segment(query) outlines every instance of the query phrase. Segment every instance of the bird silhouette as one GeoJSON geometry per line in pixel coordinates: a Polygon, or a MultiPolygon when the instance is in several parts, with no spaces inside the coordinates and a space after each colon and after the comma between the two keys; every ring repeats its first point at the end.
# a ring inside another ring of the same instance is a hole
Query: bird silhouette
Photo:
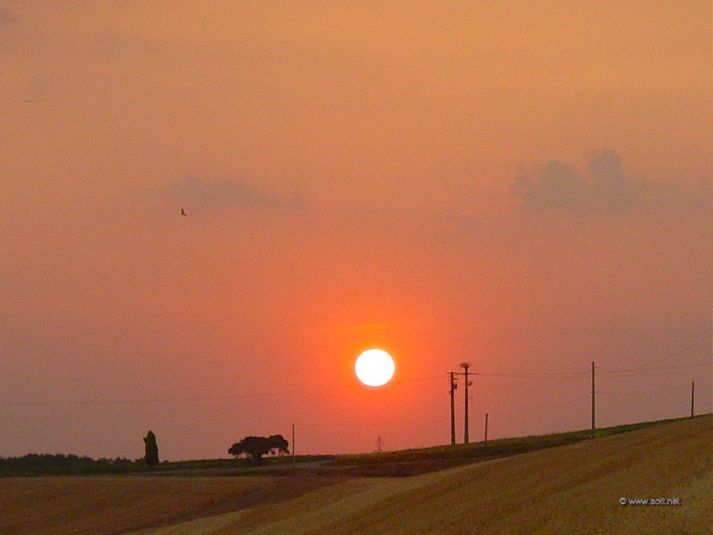
{"type": "Polygon", "coordinates": [[[183,208],[181,208],[181,216],[187,216],[187,214],[183,208]]]}

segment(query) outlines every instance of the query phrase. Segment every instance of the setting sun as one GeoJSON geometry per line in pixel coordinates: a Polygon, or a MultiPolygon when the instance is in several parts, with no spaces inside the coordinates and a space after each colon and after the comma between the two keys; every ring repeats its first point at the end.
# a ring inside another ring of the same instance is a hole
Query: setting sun
{"type": "Polygon", "coordinates": [[[370,349],[362,353],[357,359],[355,363],[355,371],[359,380],[366,385],[375,387],[383,385],[390,381],[394,374],[395,366],[393,359],[387,352],[379,349],[370,349]]]}

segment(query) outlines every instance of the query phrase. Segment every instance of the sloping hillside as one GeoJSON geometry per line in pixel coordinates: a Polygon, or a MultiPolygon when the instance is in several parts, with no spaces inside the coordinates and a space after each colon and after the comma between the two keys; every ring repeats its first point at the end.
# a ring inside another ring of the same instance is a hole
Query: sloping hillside
{"type": "Polygon", "coordinates": [[[711,497],[713,493],[713,416],[705,416],[563,446],[407,478],[352,479],[284,502],[206,518],[150,532],[163,534],[230,533],[290,534],[309,533],[371,533],[378,534],[449,533],[535,534],[556,533],[686,533],[695,534],[712,533],[711,497]],[[649,506],[619,505],[621,498],[680,498],[681,506],[649,506]]]}
{"type": "Polygon", "coordinates": [[[182,477],[112,475],[114,476],[75,476],[0,478],[0,535],[23,535],[27,534],[60,535],[92,533],[110,535],[165,524],[174,524],[192,519],[289,499],[332,483],[336,480],[325,477],[308,477],[292,478],[276,477],[182,477]]]}

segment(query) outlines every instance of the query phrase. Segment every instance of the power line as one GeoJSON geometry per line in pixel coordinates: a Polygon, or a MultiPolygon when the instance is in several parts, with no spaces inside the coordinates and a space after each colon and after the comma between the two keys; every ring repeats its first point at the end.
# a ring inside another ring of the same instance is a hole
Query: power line
{"type": "MultiPolygon", "coordinates": [[[[479,376],[498,377],[559,377],[589,375],[590,371],[545,371],[543,372],[493,372],[495,373],[480,372],[479,376]]],[[[710,338],[713,334],[711,331],[696,339],[677,350],[649,362],[655,363],[665,361],[684,353],[690,349],[697,346],[702,342],[710,338]]],[[[657,369],[674,369],[680,367],[693,367],[697,366],[710,365],[710,364],[702,364],[682,365],[669,367],[653,368],[637,368],[614,370],[602,370],[602,373],[624,371],[643,371],[657,369]]]]}
{"type": "MultiPolygon", "coordinates": [[[[634,400],[630,402],[623,404],[621,402],[617,402],[617,413],[622,409],[638,408],[643,405],[651,405],[651,400],[649,397],[644,399],[634,400]]],[[[665,392],[667,389],[663,389],[653,393],[665,392]]],[[[609,404],[614,403],[614,400],[609,399],[609,404]]],[[[685,387],[689,388],[691,387],[690,383],[685,387]]],[[[681,397],[681,402],[684,399],[682,394],[681,397]]],[[[670,408],[667,405],[666,409],[670,408]]],[[[682,388],[679,390],[683,390],[682,388]]]]}
{"type": "Polygon", "coordinates": [[[713,334],[713,332],[709,332],[683,347],[667,355],[655,360],[654,362],[662,362],[684,353],[690,349],[697,346],[702,342],[710,339],[713,334]]]}
{"type": "Polygon", "coordinates": [[[713,365],[713,362],[707,362],[707,363],[679,365],[666,366],[658,367],[621,368],[617,369],[605,369],[600,373],[616,373],[639,372],[679,369],[709,366],[713,365]]]}
{"type": "Polygon", "coordinates": [[[586,371],[571,371],[566,372],[514,372],[492,373],[477,373],[481,376],[496,377],[546,377],[553,376],[551,377],[573,376],[590,374],[586,371]]]}
{"type": "MultiPolygon", "coordinates": [[[[137,399],[91,400],[73,400],[2,402],[1,406],[96,406],[129,405],[223,401],[242,399],[277,397],[283,396],[337,392],[347,390],[360,391],[362,386],[347,386],[310,389],[300,389],[272,392],[249,393],[220,396],[183,397],[163,398],[137,399]]],[[[551,378],[566,379],[589,375],[589,371],[568,372],[528,372],[478,373],[479,376],[491,378],[551,378]]],[[[610,369],[598,369],[599,373],[616,377],[624,377],[629,374],[692,368],[711,366],[713,362],[677,365],[654,367],[634,367],[610,369]]],[[[394,386],[412,382],[424,382],[442,380],[442,375],[398,380],[393,381],[394,386]]]]}
{"type": "MultiPolygon", "coordinates": [[[[336,392],[346,390],[362,390],[362,386],[347,386],[312,389],[303,389],[273,392],[250,393],[221,396],[187,397],[143,399],[87,400],[80,400],[74,401],[70,400],[13,402],[4,402],[0,404],[4,406],[50,406],[54,405],[79,406],[85,405],[90,406],[150,404],[165,403],[186,402],[221,401],[238,399],[272,397],[315,393],[336,392]]],[[[434,376],[396,380],[391,382],[396,385],[413,382],[431,381],[442,380],[442,375],[434,376]]]]}
{"type": "Polygon", "coordinates": [[[295,425],[306,426],[344,427],[369,427],[407,425],[412,425],[436,423],[442,423],[442,419],[421,419],[423,420],[399,421],[371,422],[296,422],[295,425]]]}
{"type": "MultiPolygon", "coordinates": [[[[564,379],[569,378],[576,378],[586,375],[590,375],[589,371],[573,371],[569,372],[523,372],[495,373],[479,372],[477,375],[484,377],[501,378],[560,378],[564,379]]],[[[705,363],[676,365],[657,367],[638,367],[611,369],[598,370],[602,373],[615,373],[632,372],[647,371],[666,370],[699,367],[713,365],[713,362],[705,363]]]]}
{"type": "MultiPolygon", "coordinates": [[[[685,383],[687,384],[682,384],[671,387],[668,387],[657,389],[641,391],[633,391],[629,390],[625,391],[617,392],[605,390],[597,390],[597,393],[602,393],[608,395],[613,395],[617,396],[622,395],[637,395],[652,394],[671,391],[678,390],[690,387],[690,383],[685,383]]],[[[711,386],[713,383],[708,382],[706,383],[697,383],[699,387],[711,386]]]]}
{"type": "Polygon", "coordinates": [[[498,411],[497,415],[519,416],[531,418],[531,411],[534,409],[559,409],[563,407],[571,407],[574,402],[578,402],[591,401],[591,394],[584,394],[586,395],[572,396],[565,400],[553,403],[550,400],[543,403],[534,403],[528,402],[525,410],[514,412],[513,411],[505,412],[498,411]]]}

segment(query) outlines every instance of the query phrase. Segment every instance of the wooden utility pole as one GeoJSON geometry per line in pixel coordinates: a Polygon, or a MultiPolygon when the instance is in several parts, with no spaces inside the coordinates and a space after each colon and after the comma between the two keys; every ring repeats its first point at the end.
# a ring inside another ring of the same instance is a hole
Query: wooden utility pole
{"type": "Polygon", "coordinates": [[[449,372],[450,380],[450,387],[449,391],[450,397],[450,421],[451,441],[451,445],[456,445],[455,416],[455,391],[457,387],[455,376],[455,372],[449,372]]]}
{"type": "Polygon", "coordinates": [[[295,425],[293,422],[292,427],[292,460],[293,466],[296,462],[296,459],[295,454],[296,456],[295,449],[295,425]]]}
{"type": "Polygon", "coordinates": [[[595,363],[596,362],[592,361],[591,366],[591,438],[594,438],[595,434],[595,363]]]}
{"type": "Polygon", "coordinates": [[[469,374],[469,369],[471,365],[469,362],[464,362],[459,365],[464,369],[463,375],[465,380],[464,403],[464,444],[469,444],[469,399],[468,394],[469,382],[468,378],[469,374]]]}
{"type": "Polygon", "coordinates": [[[694,410],[695,382],[692,382],[691,387],[691,402],[690,417],[693,418],[694,416],[694,410]]]}
{"type": "Polygon", "coordinates": [[[486,411],[485,416],[485,422],[484,441],[484,446],[487,446],[488,430],[488,414],[486,411]]]}

